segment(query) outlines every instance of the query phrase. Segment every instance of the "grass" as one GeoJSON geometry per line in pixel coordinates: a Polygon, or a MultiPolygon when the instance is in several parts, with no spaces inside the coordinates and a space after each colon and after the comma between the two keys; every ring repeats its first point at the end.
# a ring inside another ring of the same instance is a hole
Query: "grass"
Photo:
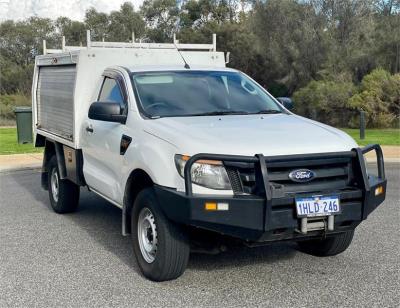
{"type": "Polygon", "coordinates": [[[0,155],[8,154],[29,153],[37,153],[42,151],[42,148],[35,148],[33,144],[32,143],[28,144],[18,144],[17,141],[17,132],[16,128],[0,128],[0,155]]]}
{"type": "Polygon", "coordinates": [[[16,116],[14,111],[16,107],[25,106],[31,106],[31,101],[30,97],[22,94],[13,94],[11,95],[0,95],[0,125],[3,126],[11,125],[15,125],[15,120],[16,116]]]}
{"type": "MultiPolygon", "coordinates": [[[[367,129],[365,133],[365,139],[360,141],[359,136],[359,129],[342,129],[347,133],[354,138],[359,145],[366,145],[372,143],[378,143],[382,145],[395,145],[400,146],[400,129],[367,129]]],[[[8,154],[27,153],[37,153],[42,151],[42,148],[36,148],[31,144],[17,144],[17,132],[15,127],[13,128],[0,128],[0,155],[8,154]]]]}
{"type": "Polygon", "coordinates": [[[382,145],[393,145],[400,146],[400,129],[366,129],[365,134],[365,139],[361,140],[359,134],[359,129],[341,129],[354,138],[356,142],[360,145],[365,145],[375,143],[382,145]]]}

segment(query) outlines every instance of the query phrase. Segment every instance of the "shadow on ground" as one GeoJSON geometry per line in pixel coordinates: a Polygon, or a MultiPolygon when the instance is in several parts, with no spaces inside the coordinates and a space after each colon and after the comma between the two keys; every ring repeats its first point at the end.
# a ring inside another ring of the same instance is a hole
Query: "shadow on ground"
{"type": "MultiPolygon", "coordinates": [[[[121,210],[93,193],[88,192],[86,188],[81,188],[81,194],[79,207],[77,212],[69,214],[64,214],[63,218],[67,219],[83,230],[93,239],[105,249],[115,255],[123,262],[137,272],[140,272],[132,249],[130,236],[124,238],[121,234],[121,210]]],[[[217,255],[200,254],[196,253],[191,254],[188,268],[200,271],[205,271],[216,270],[224,268],[230,268],[252,264],[271,264],[280,260],[294,257],[296,253],[296,244],[288,242],[253,248],[249,248],[245,246],[238,246],[228,247],[228,251],[217,255]]],[[[52,212],[48,198],[48,192],[43,190],[40,185],[40,172],[34,172],[35,182],[32,181],[32,172],[27,173],[15,173],[13,176],[14,181],[29,193],[45,210],[50,212],[54,215],[59,215],[52,212]]]]}

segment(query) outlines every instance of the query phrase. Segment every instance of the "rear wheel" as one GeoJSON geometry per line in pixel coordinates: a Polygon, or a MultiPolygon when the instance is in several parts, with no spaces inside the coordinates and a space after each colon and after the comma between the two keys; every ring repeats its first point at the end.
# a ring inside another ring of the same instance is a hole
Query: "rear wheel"
{"type": "Polygon", "coordinates": [[[325,239],[321,240],[314,240],[304,241],[298,242],[299,247],[302,252],[313,255],[318,256],[333,256],[341,253],[345,251],[350,245],[354,234],[354,230],[353,230],[331,236],[325,239]]]}
{"type": "Polygon", "coordinates": [[[60,179],[60,175],[57,162],[56,156],[53,156],[50,161],[48,167],[48,187],[50,202],[52,207],[55,212],[60,214],[72,212],[76,210],[79,202],[80,187],[72,182],[66,179],[60,179]]]}
{"type": "Polygon", "coordinates": [[[188,262],[190,250],[187,237],[180,226],[175,224],[167,219],[159,208],[157,199],[152,188],[147,188],[140,192],[135,201],[131,218],[132,239],[135,255],[142,273],[148,278],[154,281],[162,281],[175,279],[182,275],[186,268],[188,262]]]}

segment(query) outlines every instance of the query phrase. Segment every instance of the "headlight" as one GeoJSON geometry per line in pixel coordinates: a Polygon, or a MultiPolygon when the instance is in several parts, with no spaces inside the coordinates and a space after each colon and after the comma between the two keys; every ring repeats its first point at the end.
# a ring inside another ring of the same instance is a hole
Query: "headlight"
{"type": "MultiPolygon", "coordinates": [[[[221,161],[209,160],[200,160],[192,165],[191,172],[191,179],[193,183],[212,189],[223,190],[231,190],[231,185],[227,173],[221,161]]],[[[175,164],[179,174],[184,178],[184,168],[187,161],[191,157],[184,155],[180,155],[176,154],[175,157],[175,164]]]]}

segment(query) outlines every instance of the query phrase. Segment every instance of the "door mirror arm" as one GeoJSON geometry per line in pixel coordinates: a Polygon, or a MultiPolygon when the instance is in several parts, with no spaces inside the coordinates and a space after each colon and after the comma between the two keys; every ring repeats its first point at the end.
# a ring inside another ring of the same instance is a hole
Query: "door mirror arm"
{"type": "Polygon", "coordinates": [[[294,103],[291,98],[287,97],[277,97],[276,99],[287,109],[291,111],[292,111],[294,107],[294,103]]]}

